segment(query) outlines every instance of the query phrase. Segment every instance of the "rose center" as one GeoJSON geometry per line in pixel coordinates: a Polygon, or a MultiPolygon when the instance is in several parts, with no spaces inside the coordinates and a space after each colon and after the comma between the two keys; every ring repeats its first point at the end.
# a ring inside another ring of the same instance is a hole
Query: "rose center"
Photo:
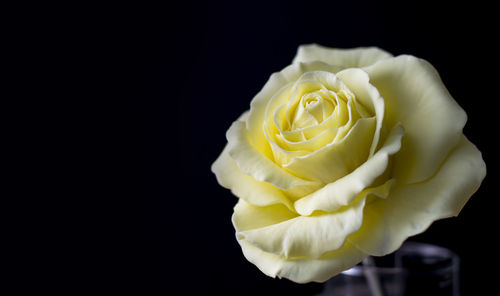
{"type": "Polygon", "coordinates": [[[311,98],[307,99],[306,103],[306,107],[309,107],[310,105],[317,104],[320,100],[322,98],[318,97],[313,97],[315,98],[311,98]]]}
{"type": "Polygon", "coordinates": [[[302,128],[320,123],[330,116],[334,109],[336,104],[335,100],[331,98],[331,94],[325,92],[317,91],[315,92],[307,93],[302,96],[300,103],[297,107],[294,118],[292,124],[292,130],[302,128]]]}

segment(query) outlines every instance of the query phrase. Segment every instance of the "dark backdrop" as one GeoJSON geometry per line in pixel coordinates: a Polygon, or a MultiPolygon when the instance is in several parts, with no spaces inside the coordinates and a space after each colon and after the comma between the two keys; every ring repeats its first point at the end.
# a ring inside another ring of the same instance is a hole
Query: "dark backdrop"
{"type": "Polygon", "coordinates": [[[140,66],[141,87],[138,98],[144,109],[142,140],[144,185],[138,198],[146,204],[141,231],[145,252],[140,252],[141,272],[145,278],[144,288],[168,295],[175,288],[181,288],[177,294],[189,295],[310,295],[321,290],[320,284],[299,285],[287,280],[270,279],[244,258],[236,241],[230,219],[237,198],[219,185],[209,168],[226,144],[225,133],[233,121],[248,108],[252,98],[261,88],[271,74],[290,64],[299,44],[314,43],[335,47],[378,46],[394,54],[412,54],[430,61],[437,69],[452,95],[468,114],[468,121],[464,132],[481,151],[488,167],[488,176],[458,217],[436,222],[424,233],[411,239],[451,248],[461,256],[461,281],[464,295],[486,295],[493,281],[487,274],[492,274],[497,263],[496,248],[498,201],[492,185],[498,177],[495,167],[498,157],[496,152],[498,80],[497,46],[491,9],[476,1],[460,1],[445,5],[434,2],[332,1],[239,2],[231,1],[184,2],[177,6],[153,7],[128,15],[136,39],[132,47],[132,56],[140,66]]]}

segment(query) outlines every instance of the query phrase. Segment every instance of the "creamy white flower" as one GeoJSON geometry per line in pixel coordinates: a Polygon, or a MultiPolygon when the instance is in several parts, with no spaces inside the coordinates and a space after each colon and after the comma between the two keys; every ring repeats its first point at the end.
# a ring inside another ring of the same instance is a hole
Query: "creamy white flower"
{"type": "Polygon", "coordinates": [[[212,167],[219,183],[241,199],[234,208],[233,222],[237,239],[247,259],[268,275],[288,278],[296,282],[323,281],[356,264],[369,255],[384,255],[395,251],[408,237],[422,232],[435,220],[457,215],[469,198],[478,188],[487,171],[479,150],[461,133],[466,121],[466,114],[449,94],[435,69],[427,61],[406,55],[395,57],[379,48],[333,49],[313,44],[300,46],[292,65],[273,75],[252,101],[250,109],[234,122],[227,133],[228,144],[212,167]]]}

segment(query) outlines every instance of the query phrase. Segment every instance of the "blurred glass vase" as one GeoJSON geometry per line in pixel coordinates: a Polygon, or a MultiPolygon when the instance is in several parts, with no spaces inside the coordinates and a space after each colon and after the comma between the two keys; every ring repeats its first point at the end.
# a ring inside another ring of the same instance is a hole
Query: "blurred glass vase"
{"type": "Polygon", "coordinates": [[[370,257],[361,264],[343,272],[326,282],[323,292],[317,296],[335,295],[370,296],[398,296],[423,295],[460,296],[459,269],[459,257],[449,249],[428,244],[412,242],[407,242],[394,253],[381,257],[370,257]]]}

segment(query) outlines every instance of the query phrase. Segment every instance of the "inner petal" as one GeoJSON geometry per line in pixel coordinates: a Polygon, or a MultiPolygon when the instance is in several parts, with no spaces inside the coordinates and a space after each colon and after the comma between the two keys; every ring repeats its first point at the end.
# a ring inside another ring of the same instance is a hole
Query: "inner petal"
{"type": "Polygon", "coordinates": [[[310,93],[305,95],[304,95],[302,99],[302,104],[304,108],[307,112],[313,116],[314,116],[318,123],[323,121],[323,100],[319,94],[315,93],[310,93]]]}
{"type": "MultiPolygon", "coordinates": [[[[283,118],[283,110],[278,110],[275,115],[279,115],[275,119],[275,123],[278,128],[281,135],[288,141],[294,142],[299,141],[303,141],[314,137],[326,129],[339,125],[336,118],[338,113],[337,107],[338,100],[337,96],[333,91],[327,90],[320,90],[318,96],[320,96],[322,115],[322,121],[316,125],[312,125],[301,128],[296,127],[292,128],[292,124],[287,119],[288,117],[283,118]],[[281,117],[281,121],[277,119],[281,117]]],[[[309,103],[310,107],[317,108],[316,103],[309,103]]],[[[315,97],[311,94],[307,95],[311,97],[315,97]]]]}
{"type": "Polygon", "coordinates": [[[293,124],[296,119],[304,114],[296,114],[299,112],[303,111],[304,107],[302,101],[304,94],[310,93],[321,89],[325,89],[323,84],[315,80],[299,80],[293,86],[291,95],[287,104],[286,115],[287,119],[291,124],[291,128],[294,129],[293,124]]]}
{"type": "Polygon", "coordinates": [[[317,118],[312,114],[310,113],[307,106],[312,104],[308,104],[300,103],[295,113],[294,119],[292,121],[292,130],[295,129],[302,128],[313,125],[317,125],[319,122],[317,118]]]}

